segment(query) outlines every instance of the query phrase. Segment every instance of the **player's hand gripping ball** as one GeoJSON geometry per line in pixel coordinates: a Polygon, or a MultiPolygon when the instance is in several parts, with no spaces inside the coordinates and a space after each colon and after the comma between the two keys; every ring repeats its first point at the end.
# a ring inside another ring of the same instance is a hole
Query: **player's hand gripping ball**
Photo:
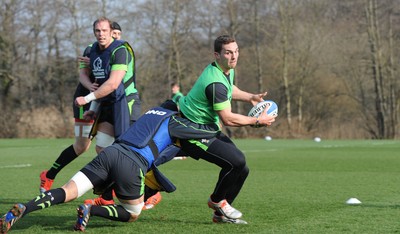
{"type": "MultiPolygon", "coordinates": [[[[273,101],[269,100],[265,100],[265,101],[260,102],[257,104],[249,111],[248,116],[253,117],[257,117],[264,111],[265,111],[267,115],[277,117],[278,115],[278,108],[277,104],[273,101]]],[[[255,127],[257,126],[252,126],[255,127]]]]}

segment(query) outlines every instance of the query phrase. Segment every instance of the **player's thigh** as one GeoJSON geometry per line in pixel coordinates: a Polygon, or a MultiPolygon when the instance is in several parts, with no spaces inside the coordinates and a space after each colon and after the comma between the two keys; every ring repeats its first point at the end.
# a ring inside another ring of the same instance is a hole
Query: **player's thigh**
{"type": "Polygon", "coordinates": [[[98,124],[98,131],[111,136],[114,136],[114,127],[111,123],[107,122],[102,122],[98,124]]]}
{"type": "Polygon", "coordinates": [[[205,155],[205,160],[215,160],[215,158],[218,158],[217,162],[223,165],[229,164],[231,166],[235,168],[239,168],[244,167],[246,163],[245,156],[242,151],[238,148],[237,148],[235,144],[229,140],[225,139],[218,139],[211,144],[206,151],[208,154],[205,155]]]}
{"type": "Polygon", "coordinates": [[[140,166],[135,162],[131,159],[127,159],[127,156],[123,155],[120,155],[120,159],[114,159],[118,160],[116,168],[119,170],[113,170],[111,176],[115,183],[113,187],[117,197],[123,200],[134,200],[139,199],[143,196],[144,192],[145,185],[144,183],[145,179],[144,175],[147,169],[144,165],[140,166]]]}
{"type": "Polygon", "coordinates": [[[144,196],[143,194],[140,198],[136,199],[124,199],[118,198],[119,201],[124,204],[135,205],[139,204],[144,202],[144,196]]]}
{"type": "Polygon", "coordinates": [[[96,136],[96,151],[97,153],[101,152],[104,148],[111,145],[114,141],[115,140],[114,135],[114,126],[108,122],[100,122],[98,126],[98,130],[96,136]]]}
{"type": "Polygon", "coordinates": [[[233,144],[234,143],[227,139],[212,138],[209,141],[181,140],[182,150],[193,158],[198,159],[200,158],[207,161],[215,164],[221,167],[242,167],[246,163],[244,154],[233,144]]]}

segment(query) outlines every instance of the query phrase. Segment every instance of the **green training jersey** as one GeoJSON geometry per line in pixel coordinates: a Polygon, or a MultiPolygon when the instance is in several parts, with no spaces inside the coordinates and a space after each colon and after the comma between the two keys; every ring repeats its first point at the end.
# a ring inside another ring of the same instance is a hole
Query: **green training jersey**
{"type": "Polygon", "coordinates": [[[129,96],[131,94],[137,93],[137,90],[135,84],[136,80],[135,73],[135,55],[133,50],[129,43],[125,42],[124,43],[124,44],[114,50],[112,56],[114,56],[114,52],[118,49],[122,47],[125,47],[130,55],[132,59],[130,61],[126,61],[128,62],[127,67],[127,71],[123,79],[124,86],[125,88],[125,92],[126,96],[129,96]]]}
{"type": "Polygon", "coordinates": [[[217,63],[212,63],[207,66],[202,73],[192,88],[187,95],[180,98],[179,102],[179,106],[181,111],[185,117],[196,123],[201,124],[207,124],[214,123],[219,126],[219,118],[216,111],[223,110],[231,105],[232,95],[234,79],[234,71],[232,68],[230,71],[229,79],[218,66],[217,63]],[[227,93],[228,97],[227,101],[220,103],[215,103],[213,99],[211,104],[207,98],[205,90],[211,83],[220,83],[224,85],[227,89],[227,93]]]}

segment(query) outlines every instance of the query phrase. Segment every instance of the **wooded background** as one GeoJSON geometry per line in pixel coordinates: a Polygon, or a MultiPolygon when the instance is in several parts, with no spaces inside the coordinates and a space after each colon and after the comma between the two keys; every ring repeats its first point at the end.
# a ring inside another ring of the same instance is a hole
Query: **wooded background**
{"type": "MultiPolygon", "coordinates": [[[[279,105],[279,116],[275,124],[269,128],[255,129],[249,127],[225,129],[234,137],[263,137],[267,135],[279,138],[303,138],[318,137],[334,139],[392,139],[400,137],[399,122],[400,96],[399,68],[400,56],[400,0],[179,0],[53,0],[2,0],[0,15],[1,27],[0,42],[0,138],[36,137],[73,137],[72,96],[78,81],[78,65],[76,57],[82,54],[86,46],[95,41],[92,29],[93,21],[103,15],[119,23],[123,31],[122,37],[133,46],[136,54],[138,88],[142,101],[142,111],[152,106],[159,104],[170,96],[170,82],[180,82],[183,94],[188,91],[207,64],[213,61],[213,40],[221,34],[231,34],[237,39],[241,51],[237,68],[236,85],[249,92],[269,91],[266,99],[274,100],[279,105]]],[[[233,105],[233,110],[246,115],[251,106],[241,103],[233,105]]]]}

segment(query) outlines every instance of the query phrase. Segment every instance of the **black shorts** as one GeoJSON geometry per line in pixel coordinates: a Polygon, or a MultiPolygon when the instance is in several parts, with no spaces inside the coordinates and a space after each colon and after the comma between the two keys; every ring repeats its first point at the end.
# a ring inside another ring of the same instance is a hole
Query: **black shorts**
{"type": "Polygon", "coordinates": [[[75,91],[73,98],[72,106],[75,120],[80,120],[84,121],[83,116],[84,112],[90,109],[90,103],[87,104],[83,106],[79,107],[75,105],[75,99],[80,96],[85,96],[89,94],[91,92],[85,88],[81,83],[79,83],[75,91]]]}
{"type": "Polygon", "coordinates": [[[114,111],[113,106],[112,104],[108,104],[102,103],[100,108],[100,112],[98,118],[98,123],[107,122],[113,125],[114,125],[114,111]]]}
{"type": "MultiPolygon", "coordinates": [[[[114,108],[113,103],[106,102],[102,102],[100,108],[100,112],[98,118],[98,123],[107,122],[111,124],[115,127],[114,112],[114,108]]],[[[140,116],[140,100],[138,104],[136,104],[136,99],[133,100],[135,100],[132,106],[133,110],[129,117],[130,119],[130,124],[134,123],[140,116]],[[139,115],[136,114],[139,112],[139,115]]]]}
{"type": "Polygon", "coordinates": [[[131,150],[124,148],[117,144],[115,144],[106,148],[96,157],[81,170],[90,180],[94,186],[94,192],[97,194],[102,194],[105,190],[113,189],[119,199],[131,200],[140,198],[144,193],[144,176],[147,171],[147,166],[139,160],[132,159],[142,157],[131,150]]]}

